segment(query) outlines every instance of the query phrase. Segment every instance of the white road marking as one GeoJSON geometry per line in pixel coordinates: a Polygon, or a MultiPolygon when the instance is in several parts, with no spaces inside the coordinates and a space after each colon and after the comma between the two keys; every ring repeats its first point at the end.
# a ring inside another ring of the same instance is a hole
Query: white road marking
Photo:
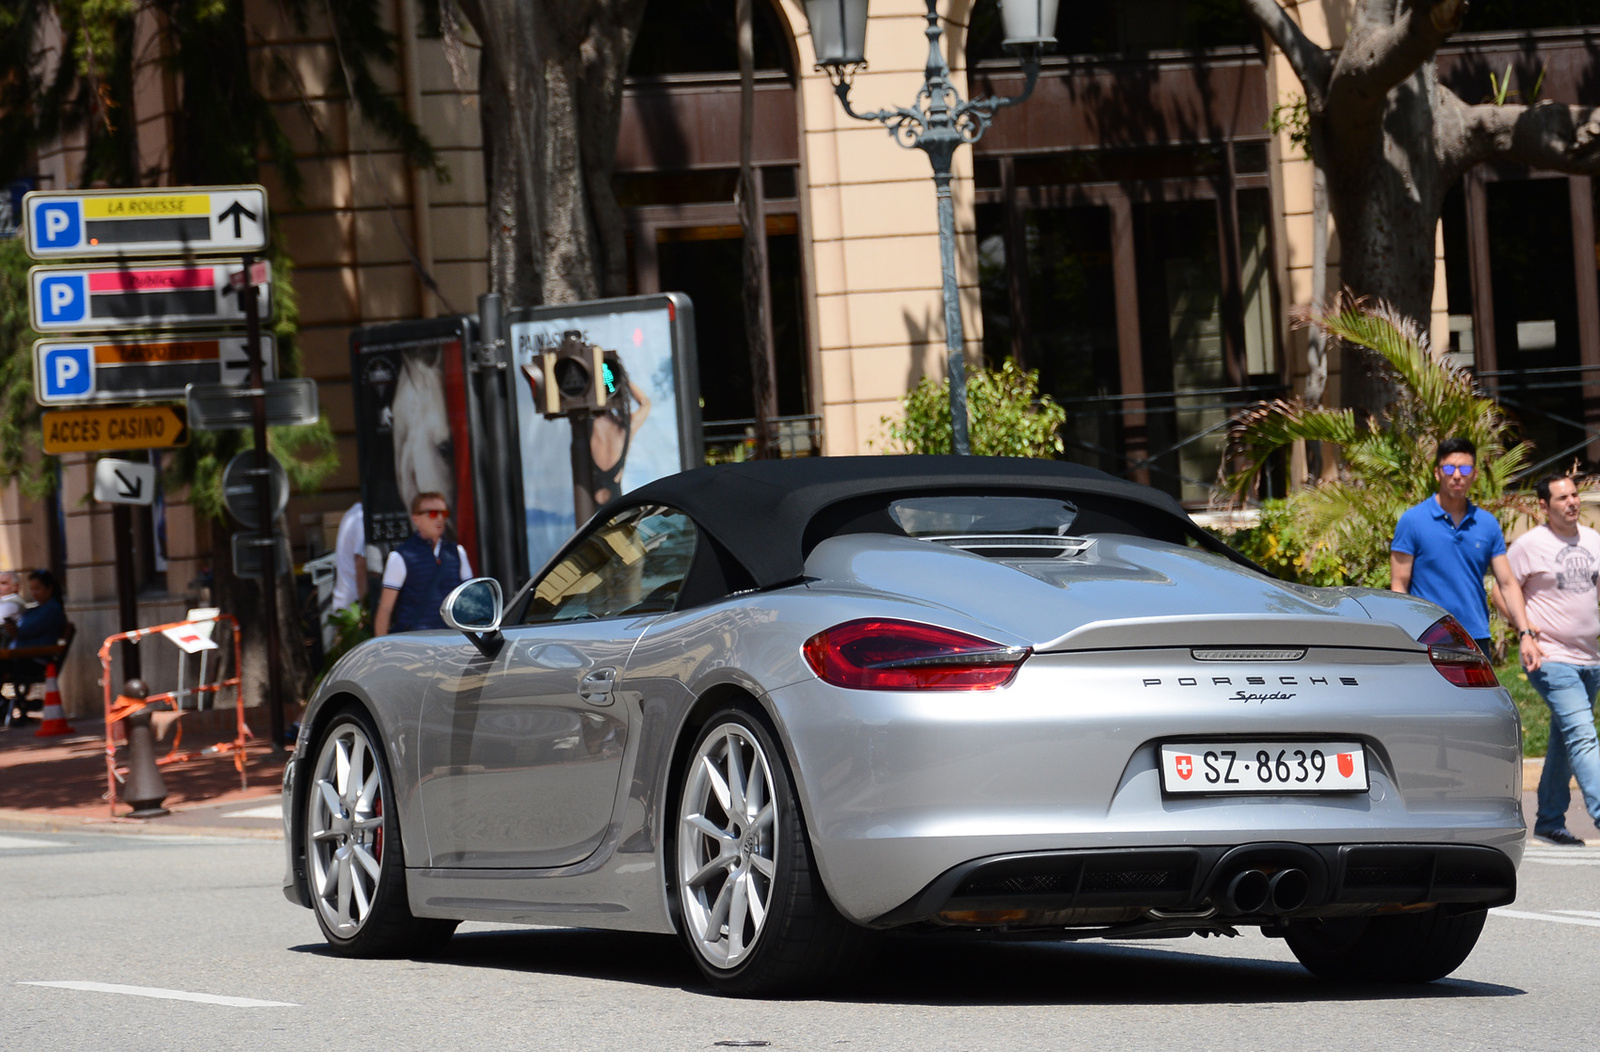
{"type": "Polygon", "coordinates": [[[57,841],[0,835],[0,849],[18,849],[66,847],[71,845],[57,841]]]}
{"type": "Polygon", "coordinates": [[[283,817],[281,801],[268,805],[260,806],[244,810],[225,813],[224,817],[231,818],[246,818],[279,819],[283,817]]]}
{"type": "MultiPolygon", "coordinates": [[[[1491,909],[1491,914],[1520,919],[1536,920],[1585,926],[1600,927],[1600,919],[1585,919],[1578,917],[1562,916],[1551,913],[1543,913],[1502,908],[1491,909]]],[[[1556,911],[1562,913],[1576,911],[1556,911]]]]}
{"type": "Polygon", "coordinates": [[[1525,855],[1525,861],[1537,863],[1564,866],[1600,866],[1600,855],[1588,857],[1562,856],[1525,855]]]}
{"type": "Polygon", "coordinates": [[[1573,916],[1595,918],[1600,919],[1600,911],[1576,910],[1553,910],[1549,912],[1573,916]]]}
{"type": "Polygon", "coordinates": [[[32,981],[18,984],[92,992],[109,993],[202,1003],[244,1008],[273,1007],[300,1007],[296,1003],[281,1002],[167,989],[83,981],[32,981]]]}

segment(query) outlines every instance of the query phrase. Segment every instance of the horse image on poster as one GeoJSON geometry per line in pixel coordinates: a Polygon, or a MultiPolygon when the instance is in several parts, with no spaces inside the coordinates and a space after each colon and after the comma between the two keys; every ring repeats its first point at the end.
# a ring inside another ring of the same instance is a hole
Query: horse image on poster
{"type": "Polygon", "coordinates": [[[442,493],[450,507],[455,508],[453,457],[453,439],[449,422],[440,350],[436,347],[407,351],[403,356],[392,404],[393,435],[396,481],[403,505],[408,509],[414,497],[421,492],[442,493]]]}

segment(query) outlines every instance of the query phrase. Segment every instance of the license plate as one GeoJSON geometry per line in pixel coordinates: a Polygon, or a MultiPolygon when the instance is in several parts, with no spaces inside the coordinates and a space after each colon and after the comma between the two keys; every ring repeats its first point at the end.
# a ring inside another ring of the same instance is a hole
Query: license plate
{"type": "Polygon", "coordinates": [[[1268,793],[1365,791],[1369,788],[1363,746],[1355,742],[1275,742],[1186,743],[1162,744],[1160,751],[1162,788],[1166,793],[1268,793]]]}

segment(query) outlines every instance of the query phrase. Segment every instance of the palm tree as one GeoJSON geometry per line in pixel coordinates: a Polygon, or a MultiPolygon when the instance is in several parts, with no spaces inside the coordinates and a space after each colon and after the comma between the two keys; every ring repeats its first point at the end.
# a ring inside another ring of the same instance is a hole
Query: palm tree
{"type": "Polygon", "coordinates": [[[1305,558],[1328,552],[1338,558],[1350,583],[1383,588],[1389,581],[1389,546],[1399,515],[1434,491],[1434,452],[1445,437],[1465,436],[1476,444],[1480,468],[1472,498],[1507,524],[1526,509],[1526,498],[1506,490],[1531,457],[1531,445],[1516,438],[1514,421],[1492,400],[1477,392],[1470,374],[1447,363],[1412,322],[1387,305],[1372,306],[1345,293],[1327,312],[1305,318],[1331,339],[1362,348],[1378,358],[1397,396],[1381,416],[1359,420],[1355,411],[1310,405],[1300,399],[1266,401],[1242,413],[1232,425],[1223,463],[1240,466],[1224,480],[1224,490],[1237,501],[1251,496],[1269,455],[1299,440],[1336,443],[1344,454],[1337,478],[1292,494],[1288,501],[1294,519],[1312,540],[1305,558]]]}

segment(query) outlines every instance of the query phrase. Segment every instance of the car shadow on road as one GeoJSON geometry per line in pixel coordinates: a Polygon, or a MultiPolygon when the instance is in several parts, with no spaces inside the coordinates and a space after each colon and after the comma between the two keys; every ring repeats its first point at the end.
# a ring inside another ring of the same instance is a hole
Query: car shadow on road
{"type": "Polygon", "coordinates": [[[888,941],[866,980],[850,990],[843,1000],[919,1004],[1018,1005],[1058,1004],[1131,1005],[1296,1003],[1326,1001],[1500,997],[1521,995],[1524,991],[1501,985],[1453,979],[1427,984],[1332,983],[1317,979],[1295,962],[1207,953],[1201,948],[1215,943],[1193,940],[1149,943],[973,941],[954,937],[908,935],[888,941]]]}
{"type": "MultiPolygon", "coordinates": [[[[805,999],[903,1005],[1102,1005],[1253,1004],[1388,1000],[1423,1000],[1520,996],[1524,990],[1503,985],[1451,978],[1428,984],[1331,983],[1316,979],[1296,963],[1193,952],[1171,943],[1150,946],[1098,943],[983,941],[957,937],[912,935],[886,938],[877,957],[846,982],[802,995],[805,999]]],[[[626,982],[712,994],[678,939],[670,936],[572,929],[467,931],[458,934],[429,962],[448,967],[485,968],[626,982]]],[[[301,952],[327,952],[320,944],[294,947],[301,952]]]]}

